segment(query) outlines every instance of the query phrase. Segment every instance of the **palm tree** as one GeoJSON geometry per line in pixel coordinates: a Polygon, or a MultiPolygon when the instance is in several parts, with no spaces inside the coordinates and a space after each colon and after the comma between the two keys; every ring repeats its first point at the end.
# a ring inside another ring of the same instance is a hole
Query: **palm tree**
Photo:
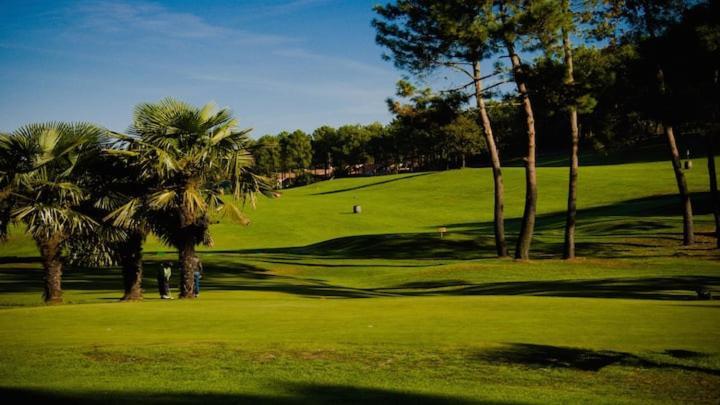
{"type": "Polygon", "coordinates": [[[125,227],[135,220],[139,212],[146,210],[149,226],[163,242],[178,249],[181,272],[180,298],[193,297],[196,245],[203,243],[207,245],[212,243],[209,232],[210,216],[220,214],[242,223],[248,223],[241,210],[231,200],[254,203],[256,191],[272,196],[272,190],[264,179],[248,171],[253,163],[252,157],[246,148],[250,130],[237,130],[237,121],[228,109],[217,109],[212,103],[199,108],[171,98],[167,98],[155,103],[143,103],[135,107],[133,123],[127,135],[114,133],[119,143],[127,146],[123,149],[109,152],[114,154],[131,157],[135,160],[140,178],[151,185],[145,195],[132,198],[109,215],[114,225],[125,227]],[[231,189],[231,198],[223,198],[225,188],[231,189]]]}
{"type": "Polygon", "coordinates": [[[29,124],[16,130],[12,135],[0,135],[0,184],[2,191],[0,198],[12,221],[24,223],[39,249],[44,269],[44,298],[46,303],[62,303],[61,279],[62,275],[62,250],[65,243],[72,235],[89,232],[97,225],[96,221],[76,209],[86,198],[88,193],[76,182],[78,175],[77,167],[87,154],[97,150],[97,140],[103,132],[100,128],[86,123],[69,124],[59,123],[29,124]]]}
{"type": "Polygon", "coordinates": [[[142,252],[143,244],[149,231],[147,223],[139,211],[134,221],[128,221],[123,229],[113,225],[107,218],[110,213],[134,197],[142,196],[149,186],[142,182],[132,161],[123,156],[113,156],[107,153],[99,153],[94,155],[86,162],[84,171],[79,183],[90,192],[90,199],[79,209],[94,219],[100,224],[93,233],[76,235],[69,240],[68,246],[70,263],[88,266],[106,266],[119,265],[122,271],[124,292],[121,301],[135,301],[143,299],[142,280],[143,273],[142,252]]]}

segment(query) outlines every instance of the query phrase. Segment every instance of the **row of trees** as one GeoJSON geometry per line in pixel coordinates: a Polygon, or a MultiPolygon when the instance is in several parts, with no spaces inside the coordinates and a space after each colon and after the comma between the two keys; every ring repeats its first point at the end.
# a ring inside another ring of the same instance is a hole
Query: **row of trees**
{"type": "Polygon", "coordinates": [[[269,177],[280,177],[281,182],[286,175],[292,173],[294,185],[301,185],[311,181],[311,175],[305,171],[313,170],[320,176],[345,176],[357,173],[384,173],[397,172],[402,167],[410,169],[440,169],[465,166],[467,159],[482,152],[484,145],[480,131],[471,112],[462,111],[456,106],[447,106],[445,111],[436,110],[439,104],[448,101],[424,90],[413,96],[415,104],[408,105],[392,102],[391,107],[396,113],[397,118],[392,124],[385,126],[379,123],[347,125],[336,128],[326,126],[318,127],[310,136],[301,130],[260,137],[251,147],[258,172],[269,177]]]}
{"type": "Polygon", "coordinates": [[[195,249],[199,244],[212,245],[209,225],[214,215],[225,215],[243,224],[246,220],[236,202],[253,202],[257,192],[273,195],[265,181],[250,171],[254,159],[248,151],[248,130],[238,130],[236,121],[228,109],[217,109],[211,104],[198,108],[173,99],[165,99],[157,103],[146,103],[136,106],[133,122],[127,134],[114,133],[89,123],[57,123],[31,124],[18,129],[11,134],[0,134],[0,237],[6,238],[10,222],[23,223],[39,248],[44,270],[44,300],[49,303],[62,303],[62,267],[64,262],[88,265],[120,264],[124,281],[124,300],[142,300],[142,245],[150,231],[168,245],[178,250],[181,273],[180,298],[191,298],[197,261],[195,249]]]}
{"type": "MultiPolygon", "coordinates": [[[[374,8],[379,16],[372,22],[377,31],[377,42],[390,52],[385,57],[418,79],[435,72],[455,72],[468,80],[462,86],[444,90],[475,100],[474,113],[479,121],[492,168],[495,187],[494,229],[498,257],[508,256],[504,225],[504,189],[498,140],[519,129],[510,117],[521,118],[525,141],[522,146],[526,172],[525,207],[515,253],[517,259],[529,259],[537,206],[536,155],[536,130],[547,131],[549,143],[557,142],[551,134],[562,130],[570,150],[567,213],[565,232],[564,258],[575,257],[575,223],[581,122],[587,122],[587,132],[606,142],[633,127],[660,128],[666,140],[682,205],[685,246],[694,242],[692,207],[675,135],[678,126],[705,133],[709,140],[717,136],[720,11],[717,1],[665,0],[450,0],[440,2],[429,0],[398,0],[374,8]],[[516,94],[506,94],[499,108],[491,89],[506,82],[515,83],[516,94]],[[489,73],[481,71],[481,62],[494,59],[496,70],[489,73]],[[523,55],[538,53],[542,55],[531,64],[522,60],[523,55]],[[504,134],[492,131],[499,117],[504,134]],[[572,40],[580,37],[585,47],[573,47],[572,40]],[[494,84],[485,87],[486,80],[492,80],[494,84]],[[515,113],[509,111],[508,106],[514,106],[515,113]]],[[[717,221],[718,205],[715,181],[711,184],[717,221]]],[[[711,179],[715,180],[713,154],[709,146],[710,161],[711,179]]]]}

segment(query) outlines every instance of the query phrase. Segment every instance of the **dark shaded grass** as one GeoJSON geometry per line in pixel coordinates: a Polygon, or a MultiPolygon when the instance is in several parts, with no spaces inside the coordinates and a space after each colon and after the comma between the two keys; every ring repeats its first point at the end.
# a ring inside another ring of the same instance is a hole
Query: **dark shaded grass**
{"type": "MultiPolygon", "coordinates": [[[[306,297],[339,298],[365,298],[394,296],[399,297],[476,295],[481,296],[505,295],[600,298],[669,300],[697,300],[696,288],[705,287],[716,291],[720,290],[720,276],[625,277],[613,278],[587,279],[539,280],[475,283],[463,280],[442,280],[411,282],[393,286],[373,288],[356,288],[333,284],[321,279],[278,275],[256,266],[228,263],[228,264],[207,264],[207,277],[201,283],[203,291],[261,291],[286,293],[306,297]]],[[[63,282],[64,288],[69,290],[96,291],[116,290],[118,300],[121,294],[121,280],[117,271],[100,272],[91,270],[79,270],[67,274],[63,282]]],[[[0,273],[0,292],[41,292],[40,270],[16,269],[2,269],[0,273]]],[[[146,295],[153,296],[157,288],[155,278],[146,274],[144,281],[146,295]]]]}
{"type": "Polygon", "coordinates": [[[366,404],[370,403],[385,404],[516,404],[520,402],[474,401],[459,397],[446,396],[339,385],[297,384],[284,387],[289,395],[283,396],[266,396],[236,393],[223,394],[219,393],[178,392],[166,393],[120,392],[105,391],[95,392],[89,391],[60,393],[46,390],[14,388],[0,388],[0,395],[6,403],[103,404],[147,403],[152,404],[188,404],[193,403],[216,404],[273,404],[286,405],[309,404],[366,404]]]}
{"type": "Polygon", "coordinates": [[[433,173],[431,172],[425,172],[421,173],[413,174],[386,180],[382,180],[375,182],[358,186],[316,193],[311,195],[325,195],[341,193],[350,191],[354,191],[386,184],[400,181],[410,179],[417,177],[425,176],[433,173]]]}
{"type": "MultiPolygon", "coordinates": [[[[476,358],[483,361],[493,363],[507,363],[530,367],[551,368],[566,368],[585,371],[597,372],[610,365],[620,365],[632,367],[638,367],[647,369],[652,368],[697,372],[720,377],[720,370],[681,364],[654,361],[631,354],[623,352],[606,350],[598,351],[586,349],[522,343],[512,343],[500,348],[485,350],[476,354],[476,358]]],[[[664,354],[683,359],[690,358],[706,357],[706,354],[684,350],[667,350],[664,354]]]]}

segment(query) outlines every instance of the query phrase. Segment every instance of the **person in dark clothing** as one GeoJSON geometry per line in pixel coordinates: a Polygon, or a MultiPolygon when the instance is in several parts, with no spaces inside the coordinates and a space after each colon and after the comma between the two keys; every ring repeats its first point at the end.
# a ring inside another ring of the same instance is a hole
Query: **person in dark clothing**
{"type": "Polygon", "coordinates": [[[162,299],[173,299],[170,295],[170,279],[172,270],[172,266],[170,262],[163,262],[158,271],[157,278],[159,292],[162,299]]]}

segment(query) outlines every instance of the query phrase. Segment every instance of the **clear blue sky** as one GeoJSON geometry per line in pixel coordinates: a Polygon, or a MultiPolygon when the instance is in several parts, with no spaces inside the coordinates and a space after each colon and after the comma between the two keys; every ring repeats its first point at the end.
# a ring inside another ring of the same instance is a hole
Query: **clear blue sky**
{"type": "Polygon", "coordinates": [[[133,106],[142,101],[154,101],[169,95],[195,104],[212,101],[232,109],[244,127],[254,127],[253,137],[298,128],[309,131],[323,124],[386,122],[390,119],[384,100],[394,93],[394,84],[403,74],[381,59],[382,49],[374,43],[374,31],[370,25],[376,0],[192,0],[182,1],[108,0],[68,1],[0,0],[0,130],[9,131],[25,123],[53,120],[95,122],[115,130],[125,130],[130,123],[133,106]]]}

